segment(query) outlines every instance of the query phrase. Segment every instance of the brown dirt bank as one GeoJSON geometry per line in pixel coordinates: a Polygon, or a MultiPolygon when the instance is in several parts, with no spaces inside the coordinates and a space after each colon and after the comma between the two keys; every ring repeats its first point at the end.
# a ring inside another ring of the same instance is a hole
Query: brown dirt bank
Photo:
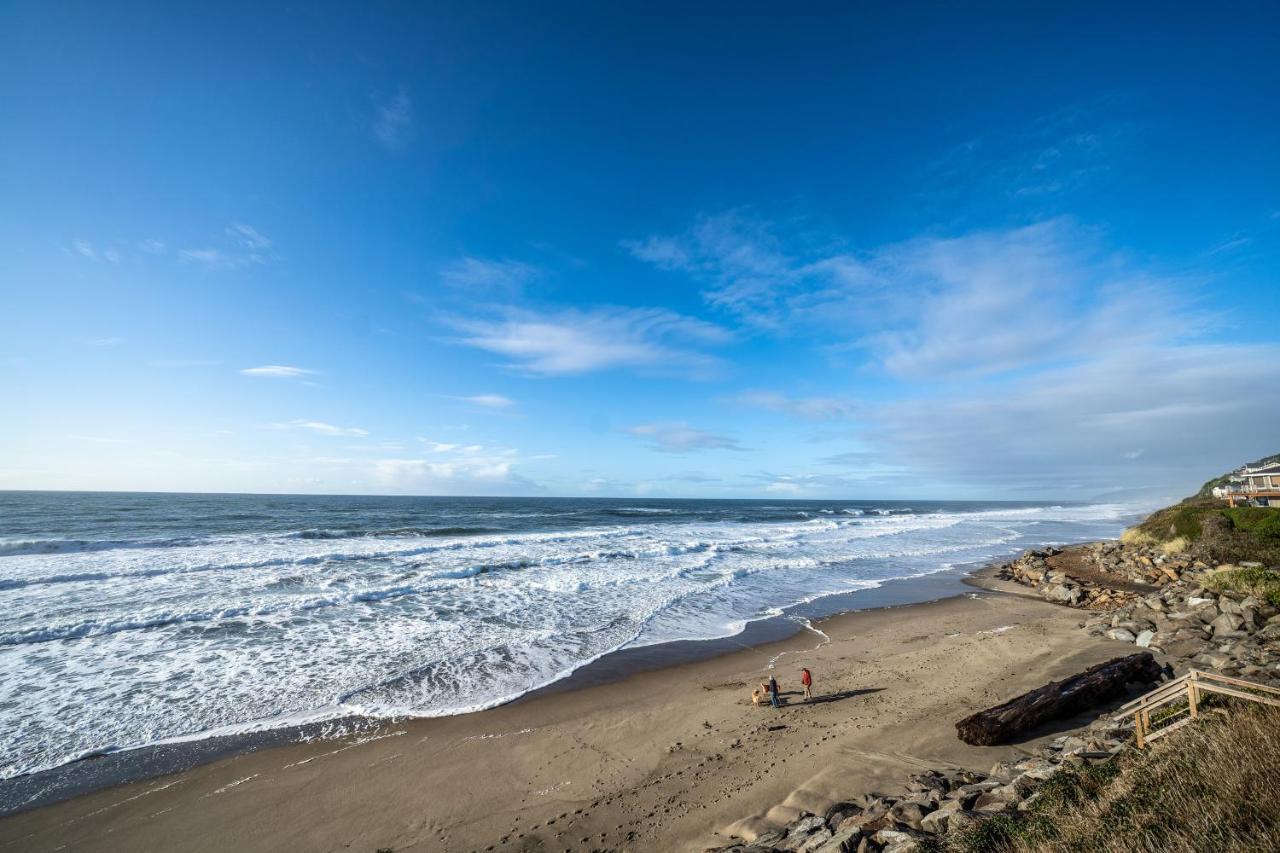
{"type": "Polygon", "coordinates": [[[112,788],[0,821],[0,850],[369,851],[698,849],[716,841],[713,830],[745,834],[850,795],[897,786],[913,768],[948,763],[982,770],[1018,752],[1017,747],[970,747],[957,740],[953,723],[965,714],[1120,653],[1123,643],[1083,636],[1077,627],[1081,614],[1025,596],[978,592],[940,602],[841,615],[817,623],[829,641],[812,632],[718,657],[637,674],[616,682],[544,695],[481,713],[390,725],[377,740],[286,745],[227,758],[167,777],[112,788]],[[750,706],[750,692],[773,661],[789,705],[780,711],[750,706]],[[799,704],[798,667],[813,669],[818,702],[799,704]]]}

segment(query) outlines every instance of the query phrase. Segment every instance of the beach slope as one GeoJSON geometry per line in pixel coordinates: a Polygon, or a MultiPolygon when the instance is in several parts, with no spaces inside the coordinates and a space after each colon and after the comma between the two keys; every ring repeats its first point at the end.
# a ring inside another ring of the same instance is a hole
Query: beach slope
{"type": "Polygon", "coordinates": [[[227,758],[167,777],[122,785],[0,821],[0,849],[13,850],[378,851],[697,849],[755,833],[846,796],[896,788],[909,770],[948,764],[984,770],[1017,747],[970,747],[957,740],[953,723],[968,713],[1115,655],[1125,648],[1116,641],[1082,638],[1078,613],[1020,594],[986,591],[936,602],[839,615],[787,640],[571,691],[547,692],[491,711],[388,725],[362,737],[274,747],[227,758]],[[752,707],[750,690],[772,672],[778,676],[787,705],[779,710],[752,707]],[[802,704],[798,681],[800,666],[814,670],[816,701],[802,704]]]}

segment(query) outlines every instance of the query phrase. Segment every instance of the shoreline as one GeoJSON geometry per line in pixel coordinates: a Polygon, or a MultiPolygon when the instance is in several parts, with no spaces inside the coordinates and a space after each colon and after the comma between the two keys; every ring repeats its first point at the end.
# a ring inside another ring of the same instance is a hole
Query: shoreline
{"type": "Polygon", "coordinates": [[[893,579],[870,588],[829,595],[783,608],[782,613],[748,621],[737,635],[701,640],[674,640],[641,647],[622,647],[586,664],[566,676],[490,708],[433,716],[378,717],[359,714],[337,715],[316,720],[225,734],[196,734],[157,743],[114,750],[107,749],[34,773],[0,781],[0,820],[113,787],[188,771],[221,759],[299,743],[334,741],[408,721],[466,717],[526,702],[538,697],[619,682],[632,676],[783,642],[813,628],[813,623],[849,613],[910,606],[962,595],[976,586],[971,580],[997,564],[984,560],[910,578],[893,579]]]}
{"type": "Polygon", "coordinates": [[[63,844],[108,850],[147,849],[165,843],[191,849],[224,849],[231,830],[238,849],[330,849],[338,836],[355,848],[408,850],[541,849],[532,842],[574,849],[698,848],[713,827],[740,837],[822,806],[824,799],[898,783],[906,770],[937,762],[981,768],[1020,752],[1019,747],[968,747],[958,741],[950,724],[971,709],[1117,654],[1117,643],[1080,637],[1075,613],[987,578],[995,563],[951,581],[950,598],[839,613],[814,625],[826,638],[814,638],[799,625],[787,636],[705,657],[622,673],[584,669],[578,684],[558,683],[494,709],[456,716],[393,721],[354,737],[303,743],[278,741],[215,756],[158,780],[124,782],[0,820],[0,844],[47,850],[63,844]],[[774,664],[789,703],[780,710],[751,708],[748,693],[774,664]],[[813,665],[819,688],[814,703],[797,704],[790,668],[813,665]],[[199,840],[204,826],[220,844],[199,840]]]}

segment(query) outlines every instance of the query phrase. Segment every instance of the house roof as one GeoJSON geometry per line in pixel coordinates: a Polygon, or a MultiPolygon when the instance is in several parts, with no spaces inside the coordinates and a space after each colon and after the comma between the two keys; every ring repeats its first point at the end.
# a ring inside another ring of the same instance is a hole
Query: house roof
{"type": "Polygon", "coordinates": [[[1280,475],[1280,463],[1273,463],[1268,465],[1242,472],[1241,476],[1245,477],[1258,476],[1280,475]]]}

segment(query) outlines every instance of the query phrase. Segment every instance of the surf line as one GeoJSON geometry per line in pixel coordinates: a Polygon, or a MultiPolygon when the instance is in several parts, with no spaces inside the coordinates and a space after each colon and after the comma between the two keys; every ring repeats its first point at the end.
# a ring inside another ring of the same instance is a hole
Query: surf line
{"type": "MultiPolygon", "coordinates": [[[[817,635],[822,638],[817,645],[809,649],[799,650],[806,652],[812,652],[831,642],[829,635],[813,626],[808,618],[796,616],[786,617],[798,623],[805,629],[817,635]]],[[[788,654],[792,654],[797,652],[793,651],[782,651],[769,660],[766,669],[770,670],[774,669],[776,664],[780,658],[788,654]]]]}

